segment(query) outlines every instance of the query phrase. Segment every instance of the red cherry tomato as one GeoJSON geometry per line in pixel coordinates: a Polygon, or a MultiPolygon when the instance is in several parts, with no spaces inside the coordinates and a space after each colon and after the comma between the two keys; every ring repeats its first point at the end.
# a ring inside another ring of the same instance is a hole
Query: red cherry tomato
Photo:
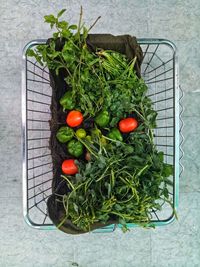
{"type": "Polygon", "coordinates": [[[68,160],[64,160],[62,164],[62,172],[65,174],[69,175],[73,175],[77,173],[78,173],[78,168],[76,164],[75,165],[75,160],[73,159],[66,159],[68,160]]]}
{"type": "Polygon", "coordinates": [[[134,118],[126,118],[121,120],[120,119],[119,126],[119,130],[123,133],[128,133],[136,129],[138,125],[138,123],[136,119],[134,118]]]}
{"type": "Polygon", "coordinates": [[[66,123],[71,127],[75,127],[79,126],[82,122],[83,120],[83,116],[81,112],[79,111],[73,110],[69,112],[66,118],[66,123]]]}

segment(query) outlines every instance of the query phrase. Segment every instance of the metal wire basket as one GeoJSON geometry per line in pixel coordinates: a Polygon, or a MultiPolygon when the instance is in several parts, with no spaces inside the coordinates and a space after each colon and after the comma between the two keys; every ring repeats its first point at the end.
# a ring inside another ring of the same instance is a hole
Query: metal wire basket
{"type": "MultiPolygon", "coordinates": [[[[27,44],[24,49],[23,56],[22,87],[22,116],[23,138],[23,211],[25,220],[30,226],[40,229],[56,229],[48,217],[46,201],[51,194],[52,172],[52,162],[51,153],[49,149],[49,142],[50,134],[49,121],[51,117],[50,107],[52,90],[50,85],[48,68],[42,68],[39,64],[26,56],[26,52],[29,48],[39,44],[45,44],[47,40],[36,40],[27,44]]],[[[179,171],[179,152],[180,148],[179,139],[179,119],[180,121],[179,105],[178,66],[176,48],[172,42],[164,39],[138,39],[144,54],[144,59],[142,65],[142,76],[148,86],[148,96],[153,100],[154,109],[158,112],[157,121],[157,127],[154,132],[155,137],[154,141],[158,149],[164,152],[164,156],[165,162],[174,165],[174,174],[170,177],[172,185],[169,189],[173,204],[173,208],[177,209],[178,199],[179,171]]],[[[152,209],[152,222],[155,226],[164,225],[173,221],[174,217],[171,208],[164,204],[162,211],[156,212],[152,209]]],[[[102,229],[101,231],[114,231],[114,225],[102,229]]],[[[134,227],[134,224],[128,224],[129,227],[134,227]]]]}

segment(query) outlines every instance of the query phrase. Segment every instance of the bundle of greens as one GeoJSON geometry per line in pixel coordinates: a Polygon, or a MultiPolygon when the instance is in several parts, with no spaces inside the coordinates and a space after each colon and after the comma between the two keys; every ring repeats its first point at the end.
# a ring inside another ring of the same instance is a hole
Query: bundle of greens
{"type": "Polygon", "coordinates": [[[66,11],[61,9],[56,18],[52,15],[45,16],[45,21],[57,30],[47,45],[38,45],[35,50],[30,49],[27,54],[36,58],[38,62],[59,74],[61,70],[65,73],[65,81],[69,89],[60,99],[59,104],[67,115],[66,122],[68,126],[62,125],[57,134],[57,138],[59,142],[66,145],[66,160],[62,166],[62,177],[66,182],[68,190],[62,196],[62,202],[65,213],[57,226],[59,227],[69,220],[81,230],[89,231],[92,225],[98,222],[105,224],[112,219],[127,229],[127,223],[135,223],[146,227],[151,221],[153,211],[160,210],[164,202],[171,204],[169,196],[168,187],[171,183],[168,177],[173,174],[172,166],[164,163],[163,152],[158,152],[153,142],[153,130],[156,126],[156,113],[153,109],[151,99],[146,96],[147,87],[143,79],[137,77],[134,67],[137,57],[129,61],[126,56],[115,51],[99,49],[95,52],[91,52],[87,45],[87,39],[88,33],[96,22],[88,30],[82,22],[82,8],[78,25],[70,25],[65,21],[60,20],[61,15],[66,11]]]}

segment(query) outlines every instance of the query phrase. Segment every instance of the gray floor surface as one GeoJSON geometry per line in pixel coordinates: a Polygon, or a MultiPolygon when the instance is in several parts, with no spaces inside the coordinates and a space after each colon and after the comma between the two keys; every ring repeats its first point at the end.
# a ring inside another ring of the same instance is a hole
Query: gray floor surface
{"type": "Polygon", "coordinates": [[[170,0],[166,1],[158,0],[123,0],[58,1],[38,0],[29,1],[23,0],[0,0],[0,118],[0,168],[1,172],[0,181],[0,267],[48,267],[52,266],[61,267],[75,266],[84,267],[141,267],[145,266],[174,267],[200,267],[200,169],[200,87],[199,83],[200,63],[200,0],[170,0]],[[128,33],[140,37],[156,37],[167,38],[175,42],[179,51],[180,73],[180,83],[184,92],[184,131],[185,141],[183,147],[185,154],[183,161],[185,170],[180,180],[180,193],[179,220],[170,225],[153,230],[135,229],[125,235],[118,231],[111,234],[88,234],[81,236],[68,236],[58,231],[40,231],[29,228],[23,220],[22,211],[22,192],[21,141],[21,86],[22,50],[25,44],[32,39],[49,37],[50,33],[48,26],[43,23],[43,16],[50,13],[54,13],[63,8],[68,8],[65,18],[75,23],[78,18],[79,10],[81,3],[83,5],[85,22],[89,24],[99,15],[103,16],[92,32],[104,32],[116,34],[128,33]]]}

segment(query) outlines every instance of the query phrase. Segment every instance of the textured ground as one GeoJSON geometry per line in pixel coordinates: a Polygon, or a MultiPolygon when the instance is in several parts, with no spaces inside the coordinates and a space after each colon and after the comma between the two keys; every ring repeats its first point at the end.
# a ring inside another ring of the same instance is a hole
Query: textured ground
{"type": "Polygon", "coordinates": [[[200,0],[194,0],[141,0],[121,0],[50,1],[0,0],[0,129],[0,234],[0,267],[49,267],[53,266],[60,267],[76,266],[85,267],[141,267],[145,266],[174,267],[200,267],[200,184],[199,180],[200,154],[200,87],[199,83],[200,61],[200,0]],[[90,24],[99,14],[102,18],[93,31],[120,34],[128,33],[140,37],[154,37],[167,38],[175,42],[179,51],[180,73],[180,83],[185,94],[184,101],[185,112],[183,117],[185,125],[184,130],[185,141],[183,146],[185,153],[183,162],[185,170],[180,180],[180,192],[179,221],[168,226],[151,230],[135,229],[125,235],[118,231],[111,234],[89,234],[76,237],[68,236],[58,231],[40,231],[31,229],[24,223],[22,213],[22,194],[21,183],[22,179],[21,156],[21,73],[22,64],[21,59],[23,46],[30,40],[40,38],[47,38],[50,33],[47,25],[43,25],[43,15],[53,13],[67,6],[68,12],[65,17],[75,23],[78,19],[79,9],[83,4],[85,21],[90,24]]]}

